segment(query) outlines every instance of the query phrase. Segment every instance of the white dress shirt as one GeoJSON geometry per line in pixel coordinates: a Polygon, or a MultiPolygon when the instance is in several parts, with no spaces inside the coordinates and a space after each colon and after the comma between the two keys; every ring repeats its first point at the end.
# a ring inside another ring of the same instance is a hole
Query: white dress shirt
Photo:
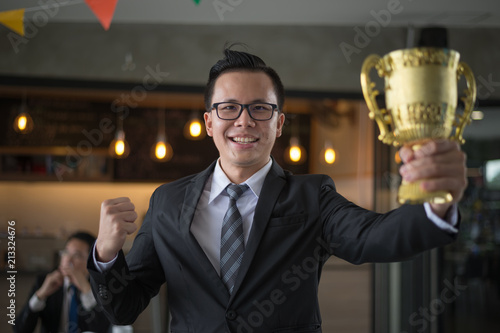
{"type": "MultiPolygon", "coordinates": [[[[221,233],[224,216],[228,208],[229,202],[229,197],[225,189],[231,182],[222,169],[218,160],[213,173],[206,182],[205,187],[198,203],[193,219],[190,230],[204,251],[210,261],[218,273],[220,273],[220,251],[221,233]]],[[[272,165],[271,158],[268,163],[243,183],[250,187],[238,198],[236,203],[242,217],[243,225],[244,243],[246,244],[252,227],[255,210],[265,178],[272,165]]]]}

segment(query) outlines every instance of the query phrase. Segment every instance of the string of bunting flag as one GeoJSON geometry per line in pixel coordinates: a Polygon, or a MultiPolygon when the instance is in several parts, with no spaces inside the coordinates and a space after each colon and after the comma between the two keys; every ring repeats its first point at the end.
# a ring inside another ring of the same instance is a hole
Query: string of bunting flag
{"type": "MultiPolygon", "coordinates": [[[[105,30],[109,29],[115,10],[118,0],[70,0],[62,2],[56,1],[52,4],[45,4],[41,6],[27,8],[23,8],[5,11],[0,12],[0,24],[3,25],[23,37],[25,32],[24,27],[24,22],[25,14],[29,12],[33,12],[74,5],[86,3],[87,5],[98,19],[100,23],[105,30]]],[[[201,0],[193,0],[197,6],[201,0]]]]}

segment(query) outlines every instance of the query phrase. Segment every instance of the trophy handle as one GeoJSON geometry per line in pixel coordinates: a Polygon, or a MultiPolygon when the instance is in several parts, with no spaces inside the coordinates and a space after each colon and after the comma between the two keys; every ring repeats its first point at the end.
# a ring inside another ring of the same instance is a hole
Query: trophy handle
{"type": "Polygon", "coordinates": [[[361,74],[361,84],[364,97],[369,110],[370,110],[369,115],[370,119],[375,120],[380,130],[379,140],[386,144],[392,144],[397,145],[393,132],[389,129],[389,125],[392,123],[390,115],[386,109],[380,109],[375,98],[381,93],[376,89],[374,81],[372,82],[369,75],[371,70],[375,68],[380,78],[388,74],[384,71],[384,63],[382,58],[378,55],[372,54],[367,57],[362,65],[361,74]]]}
{"type": "Polygon", "coordinates": [[[466,80],[467,84],[467,89],[464,90],[465,96],[461,97],[461,99],[464,103],[464,111],[462,115],[458,115],[458,118],[455,123],[456,128],[455,133],[452,139],[455,140],[461,144],[462,144],[466,141],[462,137],[465,126],[471,122],[471,113],[472,113],[476,98],[476,82],[472,71],[468,65],[464,62],[460,62],[457,69],[457,83],[462,75],[463,75],[466,80]]]}

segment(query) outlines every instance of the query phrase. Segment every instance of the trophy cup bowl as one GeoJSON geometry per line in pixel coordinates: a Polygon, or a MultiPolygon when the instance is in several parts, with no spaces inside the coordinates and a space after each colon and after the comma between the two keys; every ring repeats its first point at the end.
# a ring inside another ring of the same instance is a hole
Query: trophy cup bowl
{"type": "MultiPolygon", "coordinates": [[[[428,140],[443,139],[455,140],[463,145],[463,133],[465,126],[469,123],[476,96],[476,83],[472,72],[468,65],[459,61],[460,57],[459,53],[449,49],[426,47],[394,50],[382,57],[372,54],[365,59],[361,72],[361,84],[364,97],[370,111],[369,117],[377,123],[380,131],[379,140],[386,144],[397,146],[408,145],[415,151],[428,140]],[[376,97],[380,94],[370,76],[371,69],[375,69],[379,77],[383,78],[385,83],[385,108],[379,108],[376,97]],[[457,84],[462,76],[466,79],[467,86],[461,99],[465,105],[462,112],[457,112],[458,92],[457,84]]],[[[427,192],[420,189],[420,181],[410,183],[403,181],[398,190],[398,203],[417,204],[425,202],[442,203],[453,201],[452,195],[447,191],[427,192]]]]}

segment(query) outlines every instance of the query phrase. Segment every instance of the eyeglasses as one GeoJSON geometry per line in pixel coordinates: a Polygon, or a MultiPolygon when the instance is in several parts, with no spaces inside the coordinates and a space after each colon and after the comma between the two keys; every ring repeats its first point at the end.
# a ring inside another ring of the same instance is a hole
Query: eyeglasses
{"type": "Polygon", "coordinates": [[[251,118],[258,121],[265,121],[271,119],[275,110],[279,111],[276,104],[266,103],[259,103],[243,104],[232,102],[223,102],[219,103],[214,103],[212,106],[216,111],[218,117],[223,120],[234,120],[240,117],[241,114],[245,108],[247,109],[251,118]]]}
{"type": "Polygon", "coordinates": [[[79,260],[84,260],[85,258],[85,256],[81,253],[77,252],[71,253],[69,251],[65,250],[61,250],[59,251],[59,255],[60,257],[69,256],[71,260],[72,259],[79,260]]]}

